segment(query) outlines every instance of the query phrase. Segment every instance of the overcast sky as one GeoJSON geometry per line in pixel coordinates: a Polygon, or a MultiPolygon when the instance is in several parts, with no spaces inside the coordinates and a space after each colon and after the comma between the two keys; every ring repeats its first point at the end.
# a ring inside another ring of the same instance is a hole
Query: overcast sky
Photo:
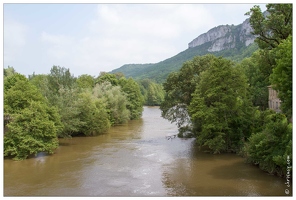
{"type": "MultiPolygon", "coordinates": [[[[230,24],[239,25],[248,17],[244,15],[254,4],[4,4],[4,32],[4,67],[13,66],[17,72],[26,75],[33,74],[48,74],[53,65],[69,68],[71,73],[77,77],[83,74],[98,76],[101,71],[108,72],[125,64],[138,63],[156,63],[171,57],[188,48],[188,43],[201,34],[216,26],[230,24]]],[[[261,6],[262,11],[265,10],[265,4],[255,4],[261,6]]]]}

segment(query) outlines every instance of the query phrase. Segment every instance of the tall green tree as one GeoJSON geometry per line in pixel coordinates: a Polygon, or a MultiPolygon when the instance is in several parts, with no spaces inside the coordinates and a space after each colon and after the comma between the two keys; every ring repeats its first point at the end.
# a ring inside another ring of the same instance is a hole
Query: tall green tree
{"type": "Polygon", "coordinates": [[[48,112],[47,105],[41,102],[35,101],[30,101],[28,106],[17,113],[13,115],[13,120],[7,125],[9,130],[4,136],[4,156],[13,156],[14,159],[19,160],[24,159],[31,155],[35,155],[40,152],[46,152],[52,154],[58,146],[58,142],[57,135],[58,130],[53,120],[50,119],[51,117],[48,112]]]}
{"type": "Polygon", "coordinates": [[[110,82],[113,86],[117,86],[119,83],[119,78],[114,74],[109,73],[105,72],[101,72],[99,76],[96,78],[95,83],[96,84],[100,84],[107,81],[108,82],[110,82]]]}
{"type": "Polygon", "coordinates": [[[270,80],[273,86],[279,93],[278,95],[282,102],[281,105],[281,109],[290,119],[292,116],[292,62],[292,35],[285,40],[283,40],[281,44],[274,48],[275,60],[276,63],[273,69],[273,72],[270,77],[270,80]]]}
{"type": "Polygon", "coordinates": [[[140,118],[142,114],[143,108],[144,99],[141,93],[140,87],[138,83],[131,78],[127,79],[124,77],[122,73],[111,74],[109,73],[103,72],[97,77],[96,82],[96,83],[100,84],[106,82],[106,81],[110,83],[111,83],[112,86],[120,86],[122,91],[126,94],[127,100],[128,98],[127,108],[130,112],[130,119],[136,119],[140,118]]]}
{"type": "Polygon", "coordinates": [[[248,12],[245,14],[250,16],[250,23],[253,29],[253,34],[258,36],[255,41],[260,48],[260,60],[268,61],[263,64],[259,64],[262,74],[266,73],[264,81],[271,83],[276,90],[278,90],[280,98],[283,102],[282,109],[287,116],[291,118],[292,108],[292,34],[292,26],[293,22],[292,17],[292,13],[293,4],[266,4],[267,11],[263,14],[259,6],[255,6],[248,12]]]}
{"type": "Polygon", "coordinates": [[[110,122],[108,118],[108,115],[107,110],[104,106],[104,102],[94,97],[91,92],[85,91],[87,92],[80,93],[79,96],[78,109],[80,120],[81,121],[79,129],[79,133],[82,133],[87,136],[92,136],[96,135],[101,134],[107,131],[110,126],[110,122]]]}
{"type": "Polygon", "coordinates": [[[8,67],[3,69],[4,74],[3,72],[4,78],[12,75],[16,73],[15,69],[13,67],[9,66],[8,67]]]}
{"type": "Polygon", "coordinates": [[[25,76],[18,73],[14,73],[14,74],[9,75],[11,76],[4,77],[4,93],[10,89],[12,87],[19,81],[21,80],[23,81],[27,81],[27,78],[25,76]]]}
{"type": "Polygon", "coordinates": [[[94,87],[95,83],[95,78],[89,75],[85,74],[81,75],[76,79],[76,83],[79,88],[84,89],[92,89],[94,87]]]}
{"type": "Polygon", "coordinates": [[[196,87],[193,97],[189,107],[190,114],[195,130],[196,141],[201,146],[206,146],[214,153],[218,153],[228,151],[238,152],[242,148],[243,140],[250,135],[249,129],[251,112],[251,104],[249,100],[247,89],[247,83],[246,79],[240,71],[236,68],[234,68],[234,63],[228,60],[222,58],[218,58],[212,62],[208,69],[201,73],[199,82],[196,87]]]}
{"type": "MultiPolygon", "coordinates": [[[[49,85],[49,81],[48,76],[50,75],[40,74],[37,75],[36,74],[30,75],[29,76],[29,81],[38,88],[42,95],[48,100],[54,99],[53,98],[53,96],[55,100],[58,95],[59,94],[55,94],[50,88],[49,85]]],[[[52,105],[54,104],[53,102],[52,105]]]]}
{"type": "Polygon", "coordinates": [[[86,122],[81,121],[81,111],[79,108],[79,103],[81,103],[79,96],[79,92],[77,88],[63,88],[63,87],[59,89],[59,94],[56,102],[55,103],[58,109],[62,124],[63,124],[63,129],[59,135],[57,136],[62,137],[70,137],[80,132],[81,131],[80,127],[86,122]]]}
{"type": "Polygon", "coordinates": [[[48,85],[50,92],[51,90],[52,95],[48,97],[49,102],[53,105],[57,98],[59,91],[60,88],[71,88],[75,87],[76,78],[70,73],[70,69],[58,66],[53,66],[50,71],[50,75],[49,73],[47,77],[48,81],[48,85]]]}
{"type": "Polygon", "coordinates": [[[92,92],[94,97],[101,100],[105,104],[107,109],[107,113],[109,114],[109,119],[111,123],[111,125],[115,124],[119,124],[126,123],[130,118],[130,112],[127,108],[128,100],[125,93],[123,93],[120,86],[112,86],[110,82],[107,81],[100,84],[97,84],[94,88],[92,92]]]}
{"type": "Polygon", "coordinates": [[[217,58],[212,55],[206,55],[204,56],[196,56],[193,60],[185,62],[179,72],[172,72],[168,77],[166,81],[163,85],[165,92],[165,97],[160,107],[162,111],[162,117],[169,120],[173,123],[176,123],[179,129],[187,126],[192,123],[188,114],[188,107],[192,99],[192,94],[193,94],[198,83],[200,79],[200,74],[210,66],[217,58]]]}
{"type": "Polygon", "coordinates": [[[42,95],[36,87],[30,83],[26,77],[17,73],[11,76],[4,80],[4,113],[7,113],[12,114],[17,113],[23,109],[27,108],[30,104],[31,101],[45,101],[44,97],[42,95]]]}
{"type": "Polygon", "coordinates": [[[245,74],[248,80],[249,87],[251,98],[253,105],[253,106],[257,107],[257,105],[260,110],[264,110],[268,108],[268,90],[267,86],[269,86],[270,82],[268,78],[269,74],[266,77],[266,71],[264,71],[261,67],[265,64],[262,64],[261,55],[259,51],[257,51],[253,53],[251,57],[247,58],[245,58],[242,62],[238,64],[238,68],[245,74]]]}
{"type": "Polygon", "coordinates": [[[120,85],[122,90],[126,95],[128,102],[126,107],[130,112],[130,119],[139,119],[142,115],[144,100],[144,99],[141,93],[139,84],[131,78],[126,79],[126,78],[123,77],[119,79],[119,85],[120,85]]]}
{"type": "Polygon", "coordinates": [[[30,155],[43,151],[50,153],[57,147],[57,135],[62,129],[60,118],[55,107],[50,107],[46,100],[35,86],[30,83],[27,79],[19,74],[14,74],[6,79],[3,83],[7,86],[4,92],[4,113],[10,116],[12,120],[7,125],[8,129],[4,137],[4,156],[14,156],[14,159],[24,159],[30,155]]]}

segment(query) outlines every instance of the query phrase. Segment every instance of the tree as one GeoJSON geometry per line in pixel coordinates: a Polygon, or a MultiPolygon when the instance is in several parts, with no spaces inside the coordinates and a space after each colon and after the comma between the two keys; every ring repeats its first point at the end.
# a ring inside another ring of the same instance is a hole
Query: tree
{"type": "Polygon", "coordinates": [[[253,29],[253,34],[258,36],[255,41],[257,42],[258,46],[262,49],[270,49],[274,48],[280,44],[282,40],[287,39],[290,34],[291,36],[292,30],[292,4],[267,4],[266,7],[267,9],[265,13],[262,13],[260,7],[256,5],[252,8],[245,14],[250,16],[250,23],[253,29]]]}
{"type": "Polygon", "coordinates": [[[50,71],[50,74],[47,76],[48,80],[48,87],[52,94],[50,97],[48,97],[50,103],[53,105],[56,100],[58,94],[61,87],[66,88],[71,88],[75,87],[76,78],[70,73],[70,70],[63,67],[57,66],[53,66],[50,71]]]}
{"type": "Polygon", "coordinates": [[[292,109],[292,38],[292,4],[266,4],[267,12],[262,13],[259,6],[255,6],[248,12],[245,14],[250,16],[250,23],[253,29],[253,34],[258,36],[255,40],[260,48],[260,60],[269,61],[259,65],[262,74],[266,74],[264,81],[272,84],[275,89],[279,91],[279,95],[282,101],[283,101],[282,108],[285,114],[289,117],[291,117],[292,109]]]}
{"type": "Polygon", "coordinates": [[[138,83],[139,84],[141,93],[144,99],[144,105],[153,106],[159,106],[164,100],[165,93],[161,84],[156,83],[153,81],[149,79],[142,79],[144,80],[139,80],[138,83]]]}
{"type": "Polygon", "coordinates": [[[27,78],[26,79],[23,75],[17,74],[15,74],[11,76],[4,80],[4,113],[11,114],[17,113],[22,110],[28,107],[29,106],[31,101],[45,101],[44,97],[42,95],[36,87],[29,82],[27,78]]]}
{"type": "Polygon", "coordinates": [[[228,151],[238,152],[242,146],[242,141],[250,135],[249,130],[250,119],[252,110],[248,96],[246,78],[241,74],[237,68],[234,68],[234,63],[220,57],[213,61],[213,62],[208,69],[201,73],[199,82],[196,87],[192,100],[189,107],[190,115],[193,122],[195,133],[197,143],[201,146],[206,146],[214,153],[218,153],[228,151]]]}
{"type": "Polygon", "coordinates": [[[41,102],[31,101],[29,107],[25,108],[18,113],[13,115],[13,121],[8,124],[9,131],[4,135],[4,156],[14,156],[14,159],[18,160],[27,158],[30,155],[35,154],[35,155],[39,152],[46,152],[52,154],[54,149],[58,148],[57,132],[57,128],[52,120],[50,120],[50,116],[46,110],[46,105],[41,102]]]}
{"type": "Polygon", "coordinates": [[[260,110],[264,110],[269,107],[268,106],[268,90],[267,86],[271,85],[268,78],[270,74],[266,75],[266,71],[264,71],[263,66],[266,66],[261,59],[261,55],[259,51],[256,52],[254,52],[250,58],[245,58],[239,65],[238,63],[238,68],[245,74],[248,80],[249,87],[251,98],[253,105],[253,106],[257,107],[258,106],[260,110]]]}
{"type": "Polygon", "coordinates": [[[260,124],[261,128],[258,132],[254,132],[249,138],[247,143],[245,143],[245,156],[247,157],[247,161],[252,163],[258,165],[261,169],[270,173],[275,173],[283,177],[286,173],[287,168],[286,160],[288,155],[292,157],[292,124],[288,122],[287,118],[282,114],[269,110],[268,110],[261,113],[261,117],[265,123],[260,124]]]}
{"type": "Polygon", "coordinates": [[[91,76],[86,74],[84,74],[80,76],[76,79],[77,86],[82,89],[89,88],[87,89],[91,89],[93,88],[95,84],[95,80],[94,77],[91,76]]]}
{"type": "Polygon", "coordinates": [[[119,85],[120,85],[122,90],[126,95],[128,102],[126,106],[127,108],[130,112],[130,119],[139,119],[142,115],[144,100],[144,99],[141,93],[138,83],[131,78],[126,79],[126,78],[123,77],[119,79],[119,85]]]}
{"type": "Polygon", "coordinates": [[[128,101],[126,95],[121,91],[121,87],[119,86],[112,86],[110,82],[104,82],[96,85],[93,90],[93,96],[101,101],[106,106],[107,112],[109,115],[109,119],[111,123],[111,125],[115,124],[119,124],[126,123],[130,118],[130,112],[127,108],[128,101]]]}
{"type": "Polygon", "coordinates": [[[142,114],[143,108],[144,99],[141,93],[140,87],[138,83],[131,78],[127,79],[124,77],[122,73],[111,74],[109,73],[102,72],[98,78],[97,76],[96,84],[98,83],[99,84],[103,83],[107,81],[107,82],[111,83],[112,86],[120,86],[122,91],[126,94],[127,100],[128,98],[127,108],[130,112],[130,119],[136,119],[140,118],[142,114]]]}
{"type": "Polygon", "coordinates": [[[10,116],[12,120],[7,124],[8,130],[4,136],[4,156],[14,156],[14,159],[24,159],[28,156],[43,151],[50,153],[53,153],[53,149],[57,147],[58,143],[57,138],[57,134],[61,131],[62,127],[59,116],[55,108],[53,107],[49,107],[46,100],[35,86],[30,83],[25,77],[19,74],[15,74],[10,76],[5,80],[6,88],[4,92],[4,113],[10,116]]]}
{"type": "Polygon", "coordinates": [[[54,94],[54,92],[50,89],[49,85],[49,81],[48,76],[50,75],[40,74],[37,75],[35,74],[31,75],[29,75],[29,79],[30,83],[31,83],[37,87],[42,95],[53,105],[55,104],[54,102],[50,102],[50,100],[55,99],[58,95],[59,94],[54,94]]]}
{"type": "Polygon", "coordinates": [[[273,86],[279,93],[278,95],[282,102],[281,105],[281,109],[290,119],[292,116],[292,36],[290,36],[280,44],[273,50],[275,53],[275,61],[276,63],[272,73],[270,77],[270,80],[273,86]]]}
{"type": "Polygon", "coordinates": [[[58,136],[61,137],[70,137],[80,132],[81,131],[80,127],[85,123],[81,121],[80,116],[81,113],[79,109],[79,102],[80,104],[79,98],[79,94],[78,89],[73,88],[71,89],[63,87],[59,89],[59,94],[57,100],[54,104],[58,107],[59,113],[61,117],[61,121],[63,125],[63,129],[58,136]]]}
{"type": "Polygon", "coordinates": [[[30,82],[35,85],[46,99],[49,100],[50,104],[55,106],[59,115],[60,115],[61,121],[63,125],[63,129],[58,133],[58,137],[70,137],[73,135],[77,134],[80,130],[81,123],[79,115],[80,113],[77,106],[79,97],[78,97],[80,90],[74,85],[70,87],[60,85],[59,88],[58,93],[50,89],[49,83],[50,75],[46,75],[42,74],[38,75],[32,74],[34,75],[29,76],[30,82]]]}
{"type": "Polygon", "coordinates": [[[85,91],[87,92],[80,93],[79,96],[78,109],[80,120],[81,121],[79,129],[79,133],[82,133],[87,136],[92,136],[96,135],[101,134],[107,131],[110,126],[110,120],[109,122],[107,111],[102,100],[100,100],[94,97],[91,92],[85,91]]]}
{"type": "Polygon", "coordinates": [[[204,56],[196,56],[193,60],[185,62],[179,72],[172,72],[168,77],[166,81],[163,85],[165,92],[165,97],[160,107],[162,111],[162,117],[176,123],[179,129],[187,126],[191,124],[190,118],[188,114],[188,107],[192,99],[192,95],[195,90],[197,83],[198,85],[200,73],[207,69],[217,58],[212,55],[206,55],[204,56]]]}
{"type": "Polygon", "coordinates": [[[95,84],[100,84],[107,81],[111,83],[113,86],[117,86],[119,81],[118,77],[114,74],[107,73],[105,72],[101,72],[99,76],[96,79],[95,84]]]}
{"type": "Polygon", "coordinates": [[[15,69],[12,67],[8,66],[8,67],[3,69],[4,74],[3,72],[4,78],[12,75],[16,73],[15,69]]]}
{"type": "Polygon", "coordinates": [[[164,98],[164,91],[161,85],[157,84],[153,82],[152,81],[148,88],[147,95],[147,97],[146,104],[152,106],[159,105],[163,102],[164,98]]]}
{"type": "Polygon", "coordinates": [[[15,73],[11,75],[4,78],[4,93],[10,89],[12,87],[19,81],[21,80],[23,81],[27,81],[27,78],[25,76],[18,73],[15,73]]]}

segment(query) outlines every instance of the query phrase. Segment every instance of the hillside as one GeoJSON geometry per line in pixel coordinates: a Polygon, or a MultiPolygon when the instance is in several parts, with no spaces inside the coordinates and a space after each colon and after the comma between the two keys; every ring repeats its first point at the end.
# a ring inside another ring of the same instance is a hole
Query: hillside
{"type": "Polygon", "coordinates": [[[141,79],[148,78],[160,83],[164,82],[169,73],[179,70],[184,62],[191,59],[196,56],[202,55],[211,54],[224,57],[230,59],[234,61],[240,61],[246,57],[248,57],[257,49],[257,45],[254,42],[255,37],[251,33],[251,29],[248,18],[243,23],[236,26],[232,25],[223,25],[213,28],[206,33],[202,34],[189,43],[187,49],[172,57],[160,62],[152,64],[127,64],[110,72],[113,73],[121,72],[127,77],[132,77],[136,79],[141,79]]]}

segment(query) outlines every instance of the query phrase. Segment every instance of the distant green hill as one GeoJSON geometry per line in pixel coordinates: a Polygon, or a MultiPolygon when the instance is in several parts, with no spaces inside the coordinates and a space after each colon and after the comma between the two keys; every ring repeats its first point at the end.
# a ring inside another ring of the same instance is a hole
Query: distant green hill
{"type": "Polygon", "coordinates": [[[161,83],[165,81],[169,73],[179,70],[184,62],[192,59],[196,56],[200,56],[208,54],[212,54],[216,56],[221,56],[234,61],[238,62],[249,56],[258,49],[257,45],[254,42],[255,37],[251,33],[252,29],[247,18],[243,23],[236,26],[232,25],[221,25],[217,27],[212,28],[206,33],[202,34],[189,43],[189,48],[172,57],[165,60],[157,63],[141,64],[127,64],[115,70],[111,71],[111,73],[115,73],[119,72],[123,73],[127,77],[131,77],[135,79],[142,79],[146,78],[151,79],[159,83],[161,83]]]}
{"type": "Polygon", "coordinates": [[[240,50],[234,49],[223,50],[218,52],[209,52],[205,50],[208,44],[206,44],[192,48],[190,48],[170,58],[155,64],[127,64],[110,72],[113,73],[121,72],[127,77],[131,77],[135,79],[141,79],[148,78],[160,83],[164,82],[169,73],[179,70],[184,62],[192,59],[196,56],[200,56],[208,54],[212,54],[216,56],[221,56],[237,62],[241,61],[243,59],[252,55],[252,53],[258,49],[257,45],[254,43],[246,47],[242,47],[240,50]]]}

